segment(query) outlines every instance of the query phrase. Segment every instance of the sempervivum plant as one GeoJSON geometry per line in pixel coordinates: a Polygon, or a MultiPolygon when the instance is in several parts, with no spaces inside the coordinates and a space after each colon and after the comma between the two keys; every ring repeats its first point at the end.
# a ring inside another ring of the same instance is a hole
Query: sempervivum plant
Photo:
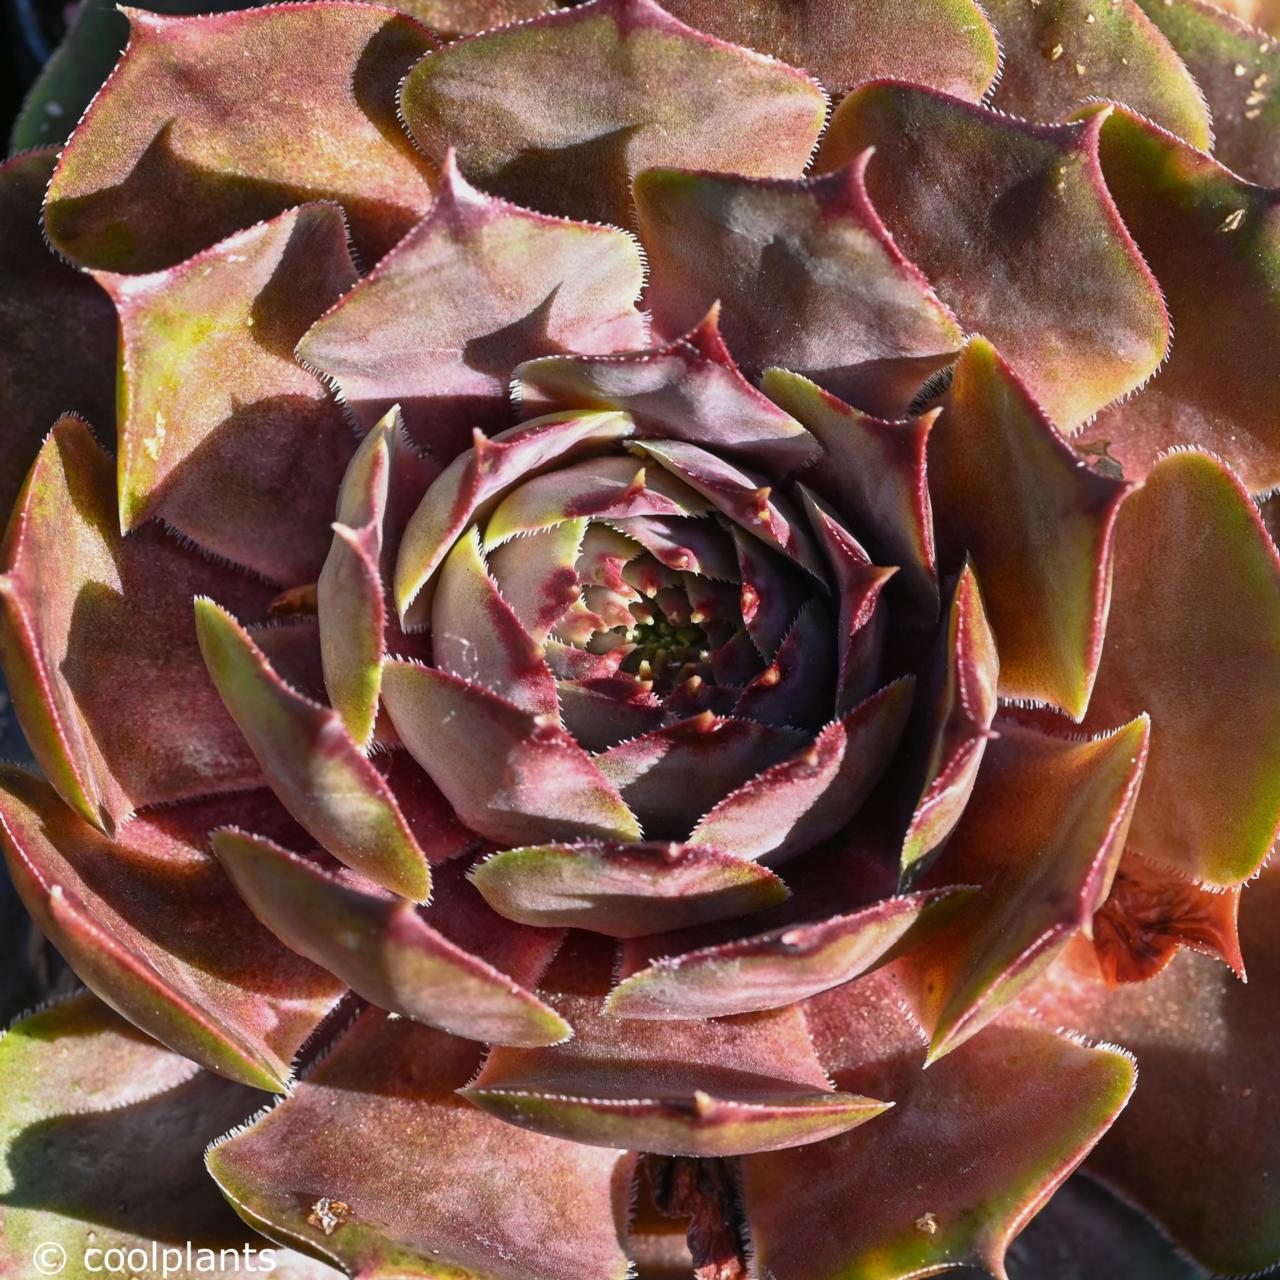
{"type": "Polygon", "coordinates": [[[0,169],[4,262],[2,668],[38,770],[0,774],[0,830],[13,886],[87,990],[21,1019],[0,1044],[0,1276],[38,1275],[63,1251],[70,1273],[207,1274],[201,1250],[271,1248],[277,1274],[487,1280],[894,1280],[962,1267],[1039,1278],[1194,1273],[1131,1209],[1070,1175],[1081,1163],[1211,1271],[1253,1273],[1280,1262],[1280,874],[1264,868],[1280,824],[1280,571],[1267,499],[1280,475],[1280,77],[1274,6],[1145,0],[607,0],[554,10],[542,0],[407,0],[404,9],[322,0],[193,17],[130,11],[131,43],[62,149],[23,152],[0,169]]]}

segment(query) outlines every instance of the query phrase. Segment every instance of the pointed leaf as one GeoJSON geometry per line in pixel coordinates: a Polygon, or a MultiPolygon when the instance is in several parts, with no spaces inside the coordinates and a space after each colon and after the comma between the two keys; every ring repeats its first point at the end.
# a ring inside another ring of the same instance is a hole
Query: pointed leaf
{"type": "Polygon", "coordinates": [[[259,919],[293,950],[342,977],[359,995],[382,1008],[474,1040],[527,1045],[551,1044],[566,1038],[571,1030],[561,1018],[499,970],[445,938],[411,904],[364,884],[348,883],[266,839],[229,829],[214,833],[213,848],[236,887],[259,919]]]}
{"type": "Polygon", "coordinates": [[[1225,887],[1244,882],[1268,855],[1280,827],[1280,676],[1273,656],[1280,645],[1280,560],[1245,492],[1219,462],[1201,453],[1176,453],[1158,464],[1142,487],[1127,500],[1117,523],[1112,613],[1086,728],[1096,728],[1148,710],[1157,729],[1130,836],[1132,847],[1151,860],[1212,885],[1225,887]]]}
{"type": "Polygon", "coordinates": [[[772,727],[748,720],[722,717],[706,712],[613,746],[595,758],[602,773],[617,787],[650,838],[682,840],[705,813],[723,797],[759,773],[793,753],[806,739],[796,730],[772,727]]]}
{"type": "Polygon", "coordinates": [[[716,804],[696,825],[689,840],[750,859],[768,857],[775,862],[820,843],[850,822],[892,761],[908,719],[915,683],[908,676],[880,690],[840,720],[832,723],[800,752],[760,773],[716,804]]]}
{"type": "Polygon", "coordinates": [[[357,247],[373,261],[401,237],[429,205],[428,167],[404,136],[394,111],[395,84],[433,42],[425,27],[387,8],[329,0],[316,10],[283,5],[198,17],[173,17],[130,9],[131,38],[125,55],[61,155],[46,205],[46,229],[55,247],[77,262],[114,271],[153,271],[173,264],[231,233],[307,199],[335,198],[345,209],[357,247]]]}
{"type": "MultiPolygon", "coordinates": [[[[484,507],[517,482],[554,463],[629,435],[634,427],[628,416],[614,412],[552,415],[512,429],[491,440],[480,435],[472,449],[454,459],[436,481],[408,521],[398,556],[394,578],[396,604],[402,618],[438,569],[459,535],[484,507]]],[[[418,606],[421,610],[429,606],[429,595],[418,606]]]]}
{"type": "Polygon", "coordinates": [[[898,972],[908,998],[930,1038],[930,1063],[978,1032],[1057,955],[1075,932],[1090,929],[1093,915],[1107,896],[1124,845],[1146,757],[1150,723],[1144,716],[1104,736],[1086,741],[1055,738],[1009,720],[999,722],[998,736],[986,751],[971,801],[928,879],[928,884],[976,884],[984,889],[953,921],[899,963],[898,972]]]}
{"type": "Polygon", "coordinates": [[[520,365],[514,373],[513,392],[525,417],[566,409],[617,409],[631,414],[641,435],[651,434],[705,444],[781,477],[800,469],[821,456],[817,444],[792,417],[770,401],[744,378],[720,335],[716,306],[689,332],[656,349],[601,356],[549,356],[520,365]]]}
{"type": "Polygon", "coordinates": [[[432,621],[433,657],[441,669],[467,682],[478,684],[534,716],[548,716],[554,723],[559,717],[556,682],[546,662],[541,645],[526,631],[490,576],[480,546],[479,530],[474,526],[455,545],[443,567],[433,604],[432,621]]]}
{"type": "Polygon", "coordinates": [[[107,1268],[117,1253],[142,1252],[174,1280],[197,1280],[201,1263],[213,1261],[222,1275],[240,1278],[270,1270],[281,1280],[332,1280],[333,1272],[290,1251],[273,1249],[238,1222],[206,1174],[202,1158],[205,1145],[255,1110],[262,1096],[197,1069],[191,1062],[148,1039],[89,994],[82,994],[22,1019],[0,1039],[0,1144],[6,1174],[0,1178],[4,1229],[0,1242],[0,1271],[13,1277],[43,1274],[49,1262],[72,1259],[76,1277],[107,1268]]]}
{"type": "Polygon", "coordinates": [[[727,6],[714,0],[668,0],[666,8],[682,21],[725,39],[760,51],[811,71],[831,91],[842,94],[862,82],[889,76],[931,86],[975,101],[981,98],[997,72],[1000,48],[982,9],[972,0],[884,0],[871,6],[847,0],[753,0],[727,6]]]}
{"type": "Polygon", "coordinates": [[[513,845],[539,839],[638,839],[641,828],[615,787],[584,751],[552,720],[523,710],[481,688],[446,673],[412,663],[391,660],[383,673],[383,695],[389,712],[408,750],[450,801],[466,825],[495,841],[513,845]]]}
{"type": "Polygon", "coordinates": [[[385,590],[381,562],[392,470],[403,470],[404,450],[399,441],[400,419],[394,411],[379,422],[358,447],[344,475],[330,549],[315,588],[325,690],[356,743],[366,748],[372,736],[377,712],[386,626],[385,590]]]}
{"type": "Polygon", "coordinates": [[[318,204],[301,207],[232,237],[170,269],[148,275],[96,274],[120,314],[122,354],[118,479],[121,530],[128,531],[157,515],[206,549],[284,584],[314,581],[328,545],[327,523],[354,444],[350,431],[322,384],[293,361],[292,348],[309,323],[355,281],[341,210],[318,204]]]}
{"type": "Polygon", "coordinates": [[[1212,147],[1214,132],[1200,86],[1158,27],[1143,12],[1139,0],[1121,0],[1099,5],[1086,0],[1044,0],[1032,6],[1023,0],[984,0],[985,10],[998,31],[1002,54],[1002,72],[988,105],[1035,121],[1054,122],[1085,100],[1101,98],[1121,102],[1204,151],[1212,147]]]}
{"type": "Polygon", "coordinates": [[[653,272],[646,299],[660,333],[675,335],[693,326],[717,298],[722,304],[725,342],[753,375],[771,364],[794,369],[873,413],[902,414],[927,376],[946,364],[961,342],[961,331],[918,270],[898,250],[866,195],[866,155],[827,176],[782,182],[673,169],[655,169],[641,175],[634,186],[640,233],[653,272]]]}
{"type": "Polygon", "coordinates": [[[625,1142],[641,1150],[704,1156],[719,1156],[812,1143],[870,1120],[885,1110],[885,1104],[868,1097],[833,1092],[814,1053],[798,1009],[732,1019],[657,1023],[630,1022],[601,1013],[596,997],[560,995],[552,1003],[575,1028],[575,1038],[563,1046],[532,1050],[494,1048],[476,1080],[460,1092],[473,1103],[517,1126],[599,1147],[625,1142]]]}
{"type": "Polygon", "coordinates": [[[0,359],[0,419],[5,425],[5,448],[0,458],[0,510],[9,512],[45,435],[60,414],[70,410],[93,422],[107,424],[113,420],[117,338],[113,308],[100,287],[88,275],[74,270],[49,250],[41,234],[40,209],[57,154],[45,150],[16,156],[0,166],[0,272],[6,284],[0,306],[0,327],[6,336],[0,359]]]}
{"type": "Polygon", "coordinates": [[[66,417],[54,426],[26,483],[5,538],[0,595],[4,605],[3,664],[18,717],[37,760],[64,800],[86,819],[105,830],[141,806],[260,786],[261,773],[205,672],[189,610],[193,595],[213,593],[248,618],[264,618],[273,590],[185,548],[153,524],[121,539],[117,520],[113,466],[83,422],[66,417]]]}
{"type": "Polygon", "coordinates": [[[583,928],[615,937],[630,937],[682,928],[762,910],[787,898],[786,886],[772,872],[730,854],[693,844],[592,844],[533,846],[498,852],[476,866],[471,879],[492,907],[507,918],[529,925],[583,928]]]}
{"type": "Polygon", "coordinates": [[[765,393],[790,412],[814,434],[826,452],[826,460],[805,476],[805,482],[833,503],[879,564],[898,566],[900,575],[889,591],[910,609],[910,617],[924,623],[937,619],[938,590],[930,500],[926,476],[926,443],[937,412],[902,421],[888,421],[860,412],[803,377],[772,367],[761,378],[765,393]]]}
{"type": "Polygon", "coordinates": [[[954,912],[962,891],[943,889],[889,898],[854,913],[834,916],[814,923],[788,926],[746,939],[660,959],[626,978],[608,995],[607,1012],[624,1018],[657,1019],[711,1018],[788,1006],[852,980],[881,963],[898,944],[911,945],[954,912]]]}
{"type": "Polygon", "coordinates": [[[230,614],[204,597],[195,602],[200,644],[214,683],[284,807],[336,859],[381,885],[414,899],[426,899],[431,879],[426,859],[383,777],[361,753],[336,712],[305,697],[281,680],[263,654],[230,614]]]}
{"type": "Polygon", "coordinates": [[[996,1025],[927,1072],[920,1070],[917,1034],[898,1007],[893,986],[879,977],[841,988],[809,1004],[819,1049],[841,1088],[872,1089],[894,1097],[898,1105],[874,1125],[802,1151],[750,1156],[743,1160],[743,1194],[758,1266],[777,1280],[826,1280],[837,1275],[869,1280],[902,1280],[969,1262],[1003,1276],[1003,1257],[1012,1238],[1081,1160],[1122,1109],[1134,1085],[1134,1062],[1119,1050],[1091,1048],[1033,1025],[996,1025]]]}
{"type": "Polygon", "coordinates": [[[491,432],[509,425],[507,393],[513,370],[524,359],[567,351],[610,352],[644,345],[647,330],[634,304],[643,282],[643,267],[634,240],[619,230],[549,218],[483,194],[461,178],[451,155],[445,160],[438,197],[430,213],[348,294],[308,331],[297,348],[302,361],[331,378],[363,424],[370,427],[396,402],[402,407],[410,434],[443,464],[467,446],[474,425],[491,432]]]}
{"type": "Polygon", "coordinates": [[[990,727],[996,713],[999,661],[976,576],[967,563],[956,583],[947,615],[939,628],[938,645],[916,703],[916,737],[924,755],[923,778],[902,849],[901,863],[904,879],[913,879],[925,868],[927,856],[947,838],[967,805],[991,732],[990,727]]]}
{"type": "Polygon", "coordinates": [[[511,609],[531,636],[541,644],[546,641],[552,629],[580,598],[579,560],[591,523],[585,518],[563,521],[546,529],[513,539],[494,549],[488,556],[489,571],[511,609]]]}
{"type": "Polygon", "coordinates": [[[1098,162],[1098,134],[1105,112],[1083,123],[1037,126],[911,86],[884,83],[859,89],[842,103],[824,140],[818,167],[828,172],[875,146],[867,174],[869,196],[906,254],[923,270],[967,331],[980,331],[992,340],[1052,419],[1071,429],[1109,402],[1141,385],[1160,365],[1169,344],[1169,325],[1157,284],[1129,238],[1104,185],[1098,162]]]}
{"type": "Polygon", "coordinates": [[[488,191],[551,214],[626,226],[631,217],[630,180],[642,169],[656,165],[695,162],[710,169],[783,178],[804,170],[826,117],[826,96],[805,73],[687,28],[650,0],[593,0],[589,4],[458,42],[423,60],[406,79],[401,91],[401,108],[411,133],[427,154],[439,162],[450,144],[457,147],[462,172],[488,191]]]}
{"type": "Polygon", "coordinates": [[[222,1075],[260,1089],[284,1091],[293,1054],[345,990],[340,982],[287,950],[252,918],[204,844],[208,830],[242,807],[247,814],[263,809],[240,798],[180,805],[127,821],[114,844],[67,809],[46,783],[8,766],[0,777],[0,824],[11,875],[28,910],[83,980],[112,1007],[175,1050],[222,1075]]]}
{"type": "Polygon", "coordinates": [[[1215,161],[1125,112],[1116,111],[1101,128],[1101,156],[1106,179],[1128,227],[1162,284],[1177,336],[1167,364],[1134,401],[1105,411],[1089,428],[1089,437],[1106,441],[1128,479],[1142,479],[1166,450],[1186,444],[1215,452],[1233,466],[1253,493],[1280,484],[1280,453],[1276,428],[1280,407],[1280,384],[1275,375],[1275,351],[1280,339],[1280,297],[1274,283],[1280,267],[1280,214],[1277,193],[1245,183],[1215,161]]]}
{"type": "Polygon", "coordinates": [[[1111,534],[1127,486],[1089,469],[1038,408],[1017,377],[989,343],[975,337],[963,352],[944,400],[944,410],[928,441],[929,475],[940,555],[953,566],[969,555],[983,585],[984,599],[1000,655],[1000,692],[1004,697],[1049,702],[1078,720],[1085,714],[1100,656],[1109,603],[1111,534]]]}
{"type": "Polygon", "coordinates": [[[629,1267],[620,1243],[631,1164],[620,1152],[597,1150],[524,1132],[486,1115],[456,1095],[479,1066],[480,1046],[370,1009],[287,1101],[208,1153],[209,1170],[238,1213],[259,1230],[340,1266],[350,1274],[479,1277],[491,1280],[625,1280],[629,1267]]]}

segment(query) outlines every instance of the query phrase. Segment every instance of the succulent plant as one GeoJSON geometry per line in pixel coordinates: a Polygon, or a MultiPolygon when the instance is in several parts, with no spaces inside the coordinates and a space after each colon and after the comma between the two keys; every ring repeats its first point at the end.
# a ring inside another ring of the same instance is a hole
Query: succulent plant
{"type": "MultiPolygon", "coordinates": [[[[1280,53],[1275,6],[1174,0],[616,0],[407,0],[403,9],[321,0],[189,17],[129,10],[130,44],[62,148],[23,151],[0,168],[4,545],[0,658],[36,769],[0,772],[0,833],[13,887],[85,989],[21,1018],[0,1042],[0,1275],[95,1274],[110,1249],[131,1272],[252,1274],[261,1248],[278,1275],[530,1280],[891,1280],[968,1267],[1029,1277],[1193,1274],[1129,1209],[1070,1174],[1083,1165],[1208,1270],[1257,1273],[1280,1262],[1280,1099],[1268,1074],[1280,1046],[1280,876],[1265,865],[1280,827],[1280,560],[1271,535],[1280,464],[1280,53]]],[[[37,89],[21,137],[87,101],[101,53],[82,32],[37,89]]]]}

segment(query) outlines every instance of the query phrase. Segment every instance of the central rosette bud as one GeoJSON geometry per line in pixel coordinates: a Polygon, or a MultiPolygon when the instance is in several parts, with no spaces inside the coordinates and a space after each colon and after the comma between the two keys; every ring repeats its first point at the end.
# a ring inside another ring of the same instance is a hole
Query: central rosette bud
{"type": "Polygon", "coordinates": [[[881,689],[885,586],[894,570],[875,566],[829,501],[803,482],[812,442],[796,422],[779,413],[770,438],[733,442],[721,452],[679,437],[679,423],[657,434],[639,412],[552,413],[491,439],[481,436],[434,481],[407,527],[398,558],[397,597],[409,627],[429,633],[429,662],[391,661],[382,691],[398,734],[467,824],[501,848],[474,876],[490,903],[514,919],[541,924],[574,924],[623,936],[757,909],[786,896],[780,880],[764,866],[828,838],[851,818],[892,754],[910,706],[910,683],[881,689]],[[868,739],[850,751],[850,731],[868,739]]]}

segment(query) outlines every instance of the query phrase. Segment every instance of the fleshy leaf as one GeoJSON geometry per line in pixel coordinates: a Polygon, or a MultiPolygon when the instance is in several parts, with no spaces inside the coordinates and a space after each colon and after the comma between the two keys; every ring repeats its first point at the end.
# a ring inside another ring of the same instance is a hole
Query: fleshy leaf
{"type": "Polygon", "coordinates": [[[431,884],[426,859],[383,777],[362,754],[337,712],[298,693],[278,676],[263,653],[229,613],[206,598],[196,600],[196,619],[200,642],[213,681],[282,804],[309,833],[339,861],[389,889],[418,901],[427,898],[431,884]]]}
{"type": "Polygon", "coordinates": [[[788,182],[676,169],[656,169],[643,173],[634,184],[639,228],[653,275],[645,298],[659,332],[673,337],[696,324],[716,298],[722,302],[722,327],[728,347],[752,375],[773,364],[793,369],[869,411],[894,416],[904,412],[926,377],[947,363],[961,343],[961,331],[919,271],[898,250],[868,198],[864,179],[868,156],[861,155],[835,173],[788,182]]]}
{"type": "Polygon", "coordinates": [[[980,6],[971,0],[885,0],[869,5],[847,0],[748,0],[728,6],[715,0],[668,0],[666,6],[673,15],[697,28],[810,70],[831,91],[842,94],[863,81],[893,76],[977,101],[995,78],[1000,55],[995,36],[980,6]]]}
{"type": "Polygon", "coordinates": [[[961,892],[945,889],[887,898],[861,910],[810,923],[788,926],[749,938],[660,959],[624,979],[609,995],[606,1009],[617,1017],[661,1020],[718,1017],[787,1006],[848,982],[877,965],[898,944],[909,945],[954,911],[961,892]]]}
{"type": "Polygon", "coordinates": [[[647,515],[674,517],[699,516],[708,513],[709,505],[691,488],[660,467],[645,468],[643,462],[629,457],[609,456],[572,464],[530,479],[512,489],[493,511],[485,525],[484,542],[486,551],[515,536],[536,532],[564,521],[585,517],[608,520],[647,515]]]}
{"type": "Polygon", "coordinates": [[[214,833],[213,848],[234,884],[259,919],[293,950],[338,975],[373,1005],[474,1040],[525,1045],[552,1044],[567,1038],[571,1030],[561,1018],[506,975],[441,935],[412,904],[360,883],[346,882],[269,840],[232,829],[214,833]]]}
{"type": "Polygon", "coordinates": [[[1142,1079],[1134,1099],[1091,1160],[1089,1169],[1162,1224],[1180,1246],[1214,1274],[1258,1274],[1280,1262],[1280,1098],[1272,1084],[1280,1037],[1273,1009],[1280,990],[1280,951],[1275,924],[1280,907],[1280,877],[1270,867],[1242,891],[1241,940],[1250,971],[1247,987],[1215,958],[1184,951],[1155,978],[1116,989],[1107,986],[1088,945],[1082,939],[1029,997],[1040,1015],[1125,1044],[1136,1056],[1142,1079]]]}
{"type": "Polygon", "coordinates": [[[804,467],[821,456],[817,444],[793,418],[770,401],[744,378],[720,336],[717,305],[690,331],[658,349],[597,356],[549,356],[522,364],[515,372],[514,393],[526,417],[572,409],[615,409],[631,413],[640,435],[651,434],[707,445],[781,477],[804,467]]]}
{"type": "Polygon", "coordinates": [[[719,717],[708,711],[617,744],[595,758],[602,772],[618,788],[650,838],[683,840],[702,816],[723,797],[795,751],[805,740],[804,734],[743,719],[719,717]]]}
{"type": "Polygon", "coordinates": [[[980,331],[991,339],[1051,418],[1064,428],[1074,427],[1109,402],[1141,385],[1159,367],[1169,345],[1169,323],[1156,282],[1132,243],[1105,187],[1098,161],[1098,137],[1106,110],[1085,121],[1059,125],[1035,125],[912,86],[881,82],[856,91],[838,108],[817,162],[824,172],[840,167],[872,146],[876,149],[866,172],[869,196],[903,250],[922,269],[967,331],[980,331]]]}
{"type": "Polygon", "coordinates": [[[209,1170],[235,1209],[257,1230],[363,1276],[455,1277],[465,1280],[625,1280],[629,1265],[621,1246],[631,1162],[618,1151],[602,1151],[523,1132],[485,1114],[456,1095],[480,1064],[480,1046],[370,1009],[287,1101],[209,1152],[209,1170]]]}
{"type": "Polygon", "coordinates": [[[211,552],[284,584],[315,581],[328,546],[328,525],[342,476],[355,445],[350,431],[322,384],[293,361],[292,348],[308,324],[355,281],[341,210],[332,205],[306,205],[232,237],[170,269],[148,275],[96,275],[117,306],[121,331],[121,391],[118,469],[120,524],[125,533],[156,515],[211,552]]]}
{"type": "Polygon", "coordinates": [[[820,1054],[840,1087],[871,1090],[893,1097],[898,1105],[875,1124],[808,1149],[746,1157],[742,1163],[744,1203],[758,1267],[778,1280],[820,1280],[855,1275],[861,1280],[904,1280],[964,1263],[976,1263],[999,1277],[1010,1240],[1076,1166],[1116,1117],[1134,1088],[1134,1063],[1122,1051],[1089,1047],[1031,1024],[996,1025],[927,1071],[921,1071],[916,1030],[901,1012],[892,983],[874,977],[813,1000],[808,1007],[820,1054]]]}
{"type": "Polygon", "coordinates": [[[739,858],[778,860],[815,845],[848,824],[894,758],[912,703],[915,683],[909,676],[883,688],[841,719],[828,725],[815,740],[795,755],[763,771],[725,797],[699,821],[689,840],[721,849],[739,858]]]}
{"type": "Polygon", "coordinates": [[[928,856],[948,837],[966,806],[987,745],[996,710],[999,661],[977,578],[967,563],[956,582],[947,615],[942,621],[933,662],[917,694],[915,735],[924,754],[923,779],[902,848],[901,865],[904,879],[912,880],[926,867],[928,856]]]}
{"type": "Polygon", "coordinates": [[[383,699],[405,746],[446,796],[466,825],[497,842],[516,844],[542,839],[639,839],[640,826],[613,784],[555,720],[527,712],[485,689],[416,663],[388,661],[383,674],[383,699]]]}
{"type": "MultiPolygon", "coordinates": [[[[1203,150],[1210,149],[1214,135],[1200,85],[1156,25],[1143,12],[1139,0],[1114,0],[1104,5],[1085,0],[984,0],[985,10],[998,31],[1002,55],[1002,73],[987,105],[1032,120],[1051,122],[1062,118],[1074,107],[1089,99],[1103,98],[1121,102],[1203,150]]],[[[1219,123],[1215,108],[1212,124],[1219,123]]]]}
{"type": "Polygon", "coordinates": [[[245,617],[264,617],[273,590],[193,552],[151,524],[122,539],[118,530],[113,465],[83,422],[65,417],[55,426],[29,476],[6,535],[0,593],[4,606],[3,665],[19,720],[36,759],[63,799],[87,820],[106,830],[139,807],[260,785],[261,773],[204,671],[189,610],[193,595],[214,593],[245,617]]]}
{"type": "Polygon", "coordinates": [[[1105,410],[1089,428],[1089,437],[1104,440],[1130,480],[1144,478],[1164,451],[1187,444],[1220,454],[1254,493],[1280,485],[1280,455],[1276,425],[1280,412],[1280,381],[1276,377],[1275,352],[1280,341],[1280,299],[1274,283],[1280,268],[1280,216],[1277,193],[1245,183],[1215,161],[1125,112],[1115,111],[1102,126],[1100,154],[1107,182],[1127,225],[1161,281],[1177,336],[1167,364],[1134,401],[1105,410]]]}
{"type": "Polygon", "coordinates": [[[254,921],[204,844],[206,832],[241,806],[249,813],[263,810],[241,798],[172,806],[126,822],[114,844],[67,809],[45,782],[7,766],[0,778],[0,820],[10,872],[28,910],[78,974],[103,1000],[150,1034],[213,1071],[263,1090],[284,1091],[292,1056],[345,990],[340,982],[287,950],[254,921]]]}
{"type": "Polygon", "coordinates": [[[797,1009],[713,1021],[647,1022],[628,1021],[603,1014],[594,996],[558,995],[551,1002],[575,1028],[575,1038],[563,1046],[530,1050],[495,1047],[478,1077],[461,1093],[475,1104],[515,1125],[594,1146],[628,1145],[641,1150],[701,1156],[720,1156],[817,1142],[872,1119],[885,1109],[885,1104],[868,1097],[832,1092],[797,1009]]]}
{"type": "Polygon", "coordinates": [[[1112,612],[1086,728],[1099,728],[1147,710],[1155,726],[1150,757],[1130,836],[1131,847],[1152,861],[1215,886],[1234,886],[1252,875],[1273,846],[1280,821],[1280,675],[1273,657],[1280,648],[1280,561],[1247,494],[1218,461],[1199,453],[1175,453],[1156,465],[1144,486],[1128,498],[1117,521],[1112,612]]]}
{"type": "Polygon", "coordinates": [[[615,937],[632,937],[682,928],[765,909],[787,898],[786,886],[771,871],[724,852],[700,846],[656,842],[641,844],[584,844],[519,847],[492,855],[475,867],[471,878],[492,907],[506,917],[528,925],[583,928],[615,937]]]}
{"type": "MultiPolygon", "coordinates": [[[[1259,30],[1224,13],[1223,6],[1198,0],[1136,0],[1153,23],[1160,29],[1191,72],[1205,96],[1212,113],[1214,153],[1221,163],[1252,181],[1280,185],[1280,145],[1277,141],[1277,125],[1280,121],[1280,45],[1259,30]]],[[[1206,150],[1210,148],[1183,133],[1188,141],[1206,150]]],[[[1128,104],[1141,111],[1141,103],[1128,104]]]]}
{"type": "Polygon", "coordinates": [[[551,0],[406,0],[401,7],[440,35],[449,38],[471,34],[508,23],[527,20],[549,11],[552,6],[551,0]]]}
{"type": "Polygon", "coordinates": [[[588,4],[455,43],[423,60],[404,81],[400,104],[410,131],[428,155],[440,162],[448,146],[456,146],[462,172],[488,191],[548,213],[625,226],[631,217],[631,178],[654,165],[696,163],[708,169],[766,177],[791,177],[803,172],[826,118],[827,99],[818,84],[803,72],[689,29],[650,0],[593,0],[588,4]]]}
{"type": "MultiPolygon", "coordinates": [[[[402,618],[423,591],[461,533],[483,507],[517,482],[556,462],[561,462],[589,449],[626,437],[634,428],[629,416],[614,412],[593,413],[552,415],[506,431],[493,440],[478,434],[472,449],[454,459],[433,485],[408,522],[398,556],[394,579],[396,604],[402,618]]],[[[429,593],[417,603],[421,611],[429,606],[429,593]]]]}
{"type": "Polygon", "coordinates": [[[989,343],[975,337],[957,362],[941,415],[928,440],[928,467],[939,552],[947,568],[969,555],[982,583],[984,600],[1000,656],[1001,696],[1052,703],[1078,720],[1086,711],[1101,651],[1109,602],[1111,533],[1127,486],[1090,469],[1044,416],[1011,369],[989,343]]]}
{"type": "Polygon", "coordinates": [[[643,282],[643,265],[633,239],[617,229],[563,221],[523,209],[478,191],[461,177],[451,154],[445,160],[437,199],[429,214],[339,302],[308,331],[297,348],[302,361],[330,377],[362,423],[371,427],[394,404],[401,405],[411,436],[444,465],[467,445],[474,426],[493,432],[509,425],[508,387],[515,367],[528,358],[564,352],[610,352],[643,346],[648,332],[634,304],[643,282]]]}
{"type": "MultiPolygon", "coordinates": [[[[367,747],[375,728],[387,626],[386,589],[382,562],[386,539],[399,530],[386,528],[388,521],[407,513],[392,511],[409,471],[418,470],[413,479],[424,484],[430,465],[413,454],[401,438],[402,420],[397,409],[391,411],[366,435],[349,464],[339,492],[333,540],[316,585],[316,604],[325,691],[357,744],[367,747]]],[[[419,484],[413,484],[415,496],[420,498],[419,484]]]]}
{"type": "Polygon", "coordinates": [[[0,304],[0,328],[6,336],[0,359],[0,419],[5,425],[5,447],[0,457],[0,510],[9,512],[48,429],[68,409],[95,423],[111,423],[114,414],[116,326],[110,300],[90,277],[69,267],[47,248],[40,231],[40,207],[57,154],[46,150],[16,156],[0,166],[0,274],[6,282],[0,304]]]}
{"type": "Polygon", "coordinates": [[[1059,739],[1009,720],[998,722],[998,735],[986,752],[969,805],[927,879],[929,885],[976,884],[983,890],[957,917],[899,963],[898,972],[907,996],[930,1038],[930,1063],[951,1051],[985,1026],[1046,966],[1078,930],[1090,930],[1093,915],[1107,896],[1124,844],[1147,753],[1150,723],[1144,716],[1102,737],[1086,740],[1059,739]]]}
{"type": "Polygon", "coordinates": [[[819,440],[827,458],[805,475],[805,482],[834,503],[878,564],[898,566],[898,580],[889,587],[890,595],[903,600],[913,618],[926,623],[937,620],[938,590],[931,508],[926,473],[926,445],[937,411],[902,421],[886,421],[853,408],[808,379],[779,368],[769,368],[761,379],[765,394],[793,414],[819,440]]]}
{"type": "Polygon", "coordinates": [[[262,1100],[253,1091],[198,1070],[193,1063],[150,1040],[90,995],[82,994],[23,1018],[0,1039],[0,1149],[6,1174],[0,1178],[4,1231],[0,1241],[0,1270],[13,1277],[44,1274],[52,1263],[65,1260],[76,1278],[106,1269],[116,1252],[141,1250],[173,1280],[198,1280],[200,1263],[214,1262],[220,1274],[239,1279],[271,1269],[278,1280],[333,1280],[330,1270],[282,1249],[259,1255],[265,1243],[239,1223],[207,1176],[202,1158],[205,1145],[250,1114],[262,1100]]]}
{"type": "Polygon", "coordinates": [[[546,662],[542,646],[527,632],[491,577],[480,548],[479,531],[475,526],[456,543],[441,571],[432,614],[433,657],[439,668],[465,681],[482,686],[533,715],[549,717],[554,724],[560,718],[556,682],[546,662]]]}
{"type": "Polygon", "coordinates": [[[170,266],[231,233],[308,199],[333,198],[344,206],[357,248],[373,261],[395,243],[430,204],[429,167],[404,136],[394,113],[395,85],[433,42],[428,31],[410,18],[378,6],[327,0],[318,8],[281,5],[199,17],[175,17],[129,9],[132,36],[125,55],[61,155],[46,202],[46,229],[54,246],[78,263],[114,271],[151,271],[170,266]]]}

